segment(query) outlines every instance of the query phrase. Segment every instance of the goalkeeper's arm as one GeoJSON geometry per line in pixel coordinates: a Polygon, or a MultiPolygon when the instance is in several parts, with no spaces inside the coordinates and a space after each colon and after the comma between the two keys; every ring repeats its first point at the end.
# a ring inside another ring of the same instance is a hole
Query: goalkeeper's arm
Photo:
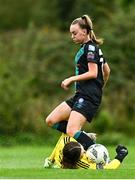
{"type": "Polygon", "coordinates": [[[56,152],[59,152],[60,145],[63,140],[64,136],[63,132],[59,139],[52,152],[50,156],[46,158],[45,157],[44,167],[47,168],[51,168],[54,164],[54,163],[56,156],[56,152]]]}
{"type": "Polygon", "coordinates": [[[109,163],[102,168],[104,169],[117,169],[121,164],[124,159],[128,154],[128,150],[125,146],[121,145],[118,145],[116,149],[116,151],[117,155],[116,155],[114,160],[113,160],[109,163]]]}

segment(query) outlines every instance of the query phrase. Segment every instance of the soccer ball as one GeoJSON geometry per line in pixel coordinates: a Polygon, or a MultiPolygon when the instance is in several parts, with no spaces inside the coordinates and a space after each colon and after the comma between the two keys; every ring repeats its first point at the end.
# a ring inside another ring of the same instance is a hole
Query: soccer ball
{"type": "Polygon", "coordinates": [[[87,155],[88,160],[95,162],[96,164],[100,164],[104,165],[109,163],[110,160],[108,151],[105,146],[104,146],[100,144],[94,144],[90,146],[86,152],[86,157],[87,155]]]}

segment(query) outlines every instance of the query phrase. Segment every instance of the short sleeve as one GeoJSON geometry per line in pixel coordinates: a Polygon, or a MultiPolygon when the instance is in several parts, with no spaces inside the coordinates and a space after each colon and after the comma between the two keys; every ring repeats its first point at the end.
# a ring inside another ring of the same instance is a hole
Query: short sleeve
{"type": "Polygon", "coordinates": [[[100,60],[99,61],[104,64],[106,63],[106,59],[104,58],[103,53],[101,49],[99,49],[99,54],[100,60]]]}
{"type": "Polygon", "coordinates": [[[103,64],[107,63],[106,59],[104,57],[103,62],[103,64]]]}
{"type": "Polygon", "coordinates": [[[87,62],[92,62],[98,64],[98,58],[97,47],[94,45],[89,44],[86,48],[86,52],[87,62]]]}

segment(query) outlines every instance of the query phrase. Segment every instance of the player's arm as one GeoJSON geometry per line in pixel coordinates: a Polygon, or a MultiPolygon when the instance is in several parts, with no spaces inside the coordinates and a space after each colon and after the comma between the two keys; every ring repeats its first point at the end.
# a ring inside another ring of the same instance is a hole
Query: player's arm
{"type": "Polygon", "coordinates": [[[56,154],[55,156],[56,153],[59,149],[59,147],[61,143],[61,141],[63,141],[64,136],[63,132],[59,139],[52,152],[50,156],[46,158],[45,157],[44,167],[47,168],[51,167],[53,164],[55,160],[55,158],[56,154]]]}
{"type": "Polygon", "coordinates": [[[104,84],[104,88],[109,78],[110,74],[110,68],[107,62],[106,61],[103,65],[103,74],[104,84]]]}
{"type": "Polygon", "coordinates": [[[98,68],[96,63],[90,62],[88,64],[88,72],[84,73],[80,75],[78,75],[72,76],[68,78],[63,81],[62,80],[61,87],[64,88],[66,90],[67,90],[69,85],[72,83],[79,81],[82,81],[91,79],[95,79],[97,76],[98,72],[98,68]]]}
{"type": "Polygon", "coordinates": [[[62,80],[61,87],[64,88],[66,90],[67,90],[69,85],[72,83],[80,81],[83,81],[91,79],[96,79],[98,74],[98,55],[96,47],[93,45],[87,45],[89,46],[85,46],[85,51],[84,49],[86,57],[86,58],[88,65],[88,71],[82,74],[77,75],[73,76],[72,76],[68,78],[63,81],[62,80]]]}
{"type": "Polygon", "coordinates": [[[54,149],[49,157],[49,159],[53,161],[54,157],[55,157],[55,153],[57,150],[59,146],[61,141],[63,141],[64,136],[63,132],[59,139],[57,143],[58,144],[56,144],[54,149]]]}
{"type": "Polygon", "coordinates": [[[119,160],[115,159],[113,159],[113,160],[104,166],[103,169],[115,169],[120,168],[118,167],[122,164],[121,163],[119,160]]]}
{"type": "Polygon", "coordinates": [[[115,169],[119,168],[119,167],[124,159],[127,155],[128,154],[128,150],[125,146],[121,145],[118,145],[116,149],[116,152],[117,154],[114,160],[113,160],[102,168],[105,169],[115,169]]]}

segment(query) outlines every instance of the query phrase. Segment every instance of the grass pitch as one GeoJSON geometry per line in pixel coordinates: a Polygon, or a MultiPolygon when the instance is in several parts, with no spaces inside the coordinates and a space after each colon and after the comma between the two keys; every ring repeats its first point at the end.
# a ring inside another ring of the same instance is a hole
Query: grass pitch
{"type": "MultiPolygon", "coordinates": [[[[123,162],[120,168],[116,170],[96,170],[76,169],[77,170],[69,169],[45,169],[43,168],[44,158],[48,156],[51,152],[53,148],[49,147],[45,147],[41,146],[42,147],[32,146],[17,146],[13,147],[0,147],[0,178],[2,179],[9,178],[28,179],[26,178],[37,179],[126,179],[135,178],[135,147],[130,146],[128,147],[129,151],[129,155],[127,157],[123,162]]],[[[115,147],[108,147],[111,158],[112,159],[115,155],[115,147]]]]}

